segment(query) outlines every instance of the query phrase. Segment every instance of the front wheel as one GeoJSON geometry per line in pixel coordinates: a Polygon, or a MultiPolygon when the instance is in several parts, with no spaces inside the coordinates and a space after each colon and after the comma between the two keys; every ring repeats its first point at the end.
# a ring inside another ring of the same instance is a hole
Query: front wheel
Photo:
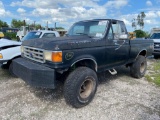
{"type": "Polygon", "coordinates": [[[141,55],[139,55],[135,62],[131,64],[133,65],[130,66],[130,72],[132,77],[138,78],[142,78],[144,76],[147,69],[147,62],[145,57],[141,55]]]}
{"type": "Polygon", "coordinates": [[[94,97],[95,93],[96,93],[98,81],[96,73],[91,69],[86,67],[80,67],[76,69],[67,77],[67,78],[64,85],[64,95],[65,99],[68,104],[74,106],[72,107],[79,108],[85,106],[91,102],[94,97]]]}
{"type": "Polygon", "coordinates": [[[13,63],[11,62],[9,66],[9,72],[13,77],[17,78],[17,77],[13,72],[13,63]]]}

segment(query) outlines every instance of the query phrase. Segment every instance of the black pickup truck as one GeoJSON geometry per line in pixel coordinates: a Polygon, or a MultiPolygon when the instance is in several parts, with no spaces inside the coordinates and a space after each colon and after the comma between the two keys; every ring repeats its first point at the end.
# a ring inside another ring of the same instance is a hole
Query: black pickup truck
{"type": "Polygon", "coordinates": [[[12,65],[13,73],[24,80],[29,84],[35,86],[49,88],[54,89],[57,85],[58,81],[61,76],[67,76],[64,85],[64,95],[66,102],[74,107],[79,108],[84,106],[90,103],[94,96],[96,92],[98,83],[97,73],[103,71],[108,70],[112,75],[116,74],[115,67],[122,65],[130,66],[130,72],[132,77],[139,78],[143,77],[146,71],[147,65],[146,57],[152,54],[153,48],[153,40],[129,40],[127,31],[124,22],[122,21],[110,19],[96,19],[92,20],[81,21],[74,24],[72,26],[67,33],[65,37],[53,38],[45,38],[32,40],[23,42],[21,47],[22,57],[14,60],[12,65]]]}

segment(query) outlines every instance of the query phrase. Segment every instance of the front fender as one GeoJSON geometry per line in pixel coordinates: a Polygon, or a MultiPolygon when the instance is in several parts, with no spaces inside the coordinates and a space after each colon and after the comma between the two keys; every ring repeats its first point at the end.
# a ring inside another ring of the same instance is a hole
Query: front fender
{"type": "Polygon", "coordinates": [[[1,50],[0,52],[3,56],[4,57],[0,60],[10,60],[21,55],[20,48],[20,46],[15,46],[17,47],[13,47],[1,50]]]}
{"type": "Polygon", "coordinates": [[[81,55],[83,56],[79,56],[72,60],[71,68],[74,64],[75,64],[81,61],[86,60],[91,60],[95,65],[95,69],[97,72],[98,66],[96,60],[93,56],[89,55],[81,55]]]}

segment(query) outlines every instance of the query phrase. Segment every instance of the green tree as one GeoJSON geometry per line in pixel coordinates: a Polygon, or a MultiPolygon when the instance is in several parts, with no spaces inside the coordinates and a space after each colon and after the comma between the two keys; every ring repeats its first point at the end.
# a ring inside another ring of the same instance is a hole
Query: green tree
{"type": "Polygon", "coordinates": [[[146,16],[144,12],[141,12],[139,15],[138,24],[142,30],[144,27],[144,19],[146,16]]]}
{"type": "Polygon", "coordinates": [[[36,30],[41,29],[42,29],[42,26],[39,24],[33,24],[35,23],[28,25],[29,26],[35,28],[36,30]]]}
{"type": "Polygon", "coordinates": [[[24,24],[24,21],[13,19],[12,19],[11,23],[11,27],[14,28],[21,28],[19,27],[24,26],[25,22],[24,24]]]}
{"type": "Polygon", "coordinates": [[[142,13],[138,14],[136,19],[134,18],[133,17],[132,23],[132,27],[136,29],[135,30],[137,29],[137,26],[139,26],[141,30],[142,29],[144,28],[144,19],[146,16],[144,12],[140,12],[142,13]]]}
{"type": "Polygon", "coordinates": [[[147,37],[147,36],[146,32],[145,32],[141,30],[135,30],[134,32],[136,33],[136,37],[139,38],[147,37]]]}
{"type": "Polygon", "coordinates": [[[150,37],[150,32],[146,31],[145,32],[145,37],[148,38],[150,37]]]}
{"type": "Polygon", "coordinates": [[[135,28],[135,31],[137,26],[136,25],[136,20],[134,18],[132,21],[132,28],[135,28]]]}
{"type": "Polygon", "coordinates": [[[35,27],[37,30],[42,28],[40,24],[35,24],[35,27]]]}
{"type": "Polygon", "coordinates": [[[9,27],[9,25],[5,22],[1,20],[0,21],[0,28],[3,27],[9,27]]]}
{"type": "Polygon", "coordinates": [[[65,29],[62,27],[56,27],[57,30],[61,29],[65,29]]]}

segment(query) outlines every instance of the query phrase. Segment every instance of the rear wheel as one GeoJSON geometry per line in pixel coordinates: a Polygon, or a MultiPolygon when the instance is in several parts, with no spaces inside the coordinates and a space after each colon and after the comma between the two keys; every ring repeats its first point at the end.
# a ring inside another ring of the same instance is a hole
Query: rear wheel
{"type": "Polygon", "coordinates": [[[141,55],[139,55],[135,62],[130,66],[130,72],[132,77],[138,78],[142,78],[145,74],[147,67],[147,62],[145,57],[141,55]]]}
{"type": "Polygon", "coordinates": [[[96,73],[91,69],[86,67],[80,67],[76,69],[75,69],[68,77],[65,82],[64,87],[64,95],[65,99],[68,104],[74,106],[72,107],[79,108],[85,106],[91,102],[94,97],[95,94],[97,89],[97,85],[98,81],[96,73]]]}

